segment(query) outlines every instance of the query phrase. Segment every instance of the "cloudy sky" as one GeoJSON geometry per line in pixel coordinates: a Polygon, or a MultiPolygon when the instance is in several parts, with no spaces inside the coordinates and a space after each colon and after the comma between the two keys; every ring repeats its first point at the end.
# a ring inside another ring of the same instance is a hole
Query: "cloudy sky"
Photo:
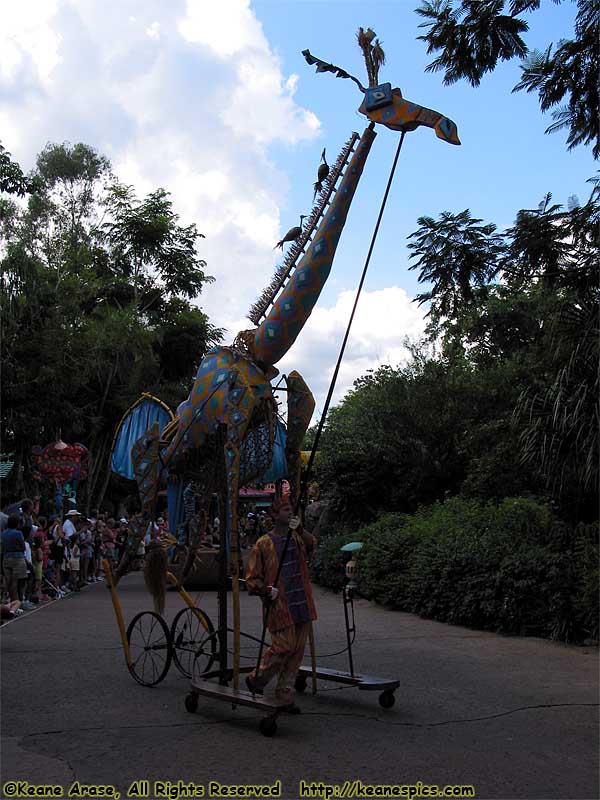
{"type": "MultiPolygon", "coordinates": [[[[373,27],[383,40],[388,60],[379,78],[400,87],[407,98],[440,111],[456,121],[463,146],[449,147],[424,128],[407,137],[335,394],[339,399],[358,376],[380,364],[404,362],[404,337],[417,338],[424,329],[423,312],[411,300],[420,289],[414,272],[408,272],[407,235],[417,227],[417,217],[470,208],[473,214],[504,227],[511,224],[519,207],[535,207],[548,190],[562,204],[574,193],[586,198],[585,180],[595,172],[590,152],[584,149],[566,153],[563,135],[543,136],[551,120],[540,114],[535,96],[509,92],[520,76],[517,65],[503,65],[476,90],[462,84],[443,88],[440,75],[424,73],[428,58],[418,30],[417,0],[391,2],[340,0],[170,0],[24,0],[3,3],[0,37],[0,141],[27,170],[47,142],[85,142],[110,158],[120,180],[134,185],[140,196],[161,186],[170,191],[183,224],[194,222],[205,236],[199,250],[216,280],[198,300],[215,324],[228,328],[230,341],[238,331],[250,326],[244,315],[268,281],[278,260],[272,245],[310,209],[314,178],[323,146],[332,162],[352,130],[362,131],[365,121],[356,110],[362,99],[354,84],[309,69],[300,52],[307,47],[320,58],[337,63],[367,83],[354,35],[359,25],[373,27]]],[[[278,368],[300,370],[322,404],[348,318],[397,143],[397,134],[381,129],[362,178],[328,283],[310,321],[278,368]]],[[[528,45],[540,48],[571,34],[574,4],[565,2],[532,14],[528,45]]]]}

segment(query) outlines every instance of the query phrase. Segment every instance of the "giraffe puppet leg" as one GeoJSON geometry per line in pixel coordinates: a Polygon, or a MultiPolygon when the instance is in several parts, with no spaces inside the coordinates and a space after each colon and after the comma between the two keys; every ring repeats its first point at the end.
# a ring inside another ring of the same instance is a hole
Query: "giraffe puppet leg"
{"type": "Polygon", "coordinates": [[[224,448],[227,482],[227,526],[231,576],[232,580],[232,595],[234,642],[233,667],[233,685],[235,690],[239,689],[240,644],[239,553],[238,516],[237,510],[240,479],[240,466],[242,445],[254,413],[261,401],[254,393],[252,387],[245,381],[243,376],[238,372],[235,381],[235,392],[230,391],[230,405],[227,411],[227,439],[224,448]]]}
{"type": "Polygon", "coordinates": [[[287,377],[288,397],[287,401],[288,407],[287,425],[286,456],[288,467],[288,478],[290,485],[290,493],[294,506],[297,500],[300,489],[300,473],[301,459],[300,455],[305,434],[310,424],[315,406],[315,400],[310,390],[301,375],[293,370],[287,377]]]}

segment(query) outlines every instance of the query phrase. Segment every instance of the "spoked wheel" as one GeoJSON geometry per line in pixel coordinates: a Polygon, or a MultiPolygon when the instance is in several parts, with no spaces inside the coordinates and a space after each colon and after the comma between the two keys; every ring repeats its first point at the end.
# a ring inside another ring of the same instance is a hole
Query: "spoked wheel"
{"type": "Polygon", "coordinates": [[[148,611],[140,613],[133,618],[127,630],[127,639],[129,644],[131,661],[129,671],[137,682],[145,686],[154,686],[161,682],[167,674],[170,666],[172,655],[171,641],[168,627],[161,616],[154,612],[148,611]]]}
{"type": "Polygon", "coordinates": [[[174,619],[171,628],[171,639],[173,646],[173,657],[175,665],[182,675],[188,678],[200,678],[202,674],[209,671],[215,658],[216,649],[215,632],[209,617],[200,609],[187,607],[180,610],[174,619]]]}

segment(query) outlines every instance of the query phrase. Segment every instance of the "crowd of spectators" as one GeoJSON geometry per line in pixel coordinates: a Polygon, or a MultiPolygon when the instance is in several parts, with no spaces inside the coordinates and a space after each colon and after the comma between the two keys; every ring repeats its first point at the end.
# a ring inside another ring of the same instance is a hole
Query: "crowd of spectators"
{"type": "MultiPolygon", "coordinates": [[[[82,590],[90,584],[104,580],[102,562],[105,558],[115,568],[124,553],[129,533],[128,518],[117,519],[94,510],[88,518],[74,508],[61,517],[53,513],[47,517],[39,515],[39,503],[26,498],[0,511],[2,620],[11,619],[42,604],[82,590]]],[[[240,545],[245,549],[250,549],[261,535],[269,529],[269,517],[255,509],[249,512],[240,510],[239,521],[240,545]]],[[[160,516],[156,523],[150,524],[137,554],[139,560],[131,566],[139,568],[150,540],[167,532],[164,519],[160,516]]],[[[202,539],[204,546],[218,546],[220,522],[218,516],[209,525],[202,539]]],[[[179,550],[186,551],[188,541],[182,541],[168,551],[170,560],[176,559],[179,550]]],[[[182,535],[187,540],[187,526],[183,525],[182,535]]]]}
{"type": "Polygon", "coordinates": [[[37,505],[31,500],[26,498],[4,509],[0,517],[2,573],[2,620],[10,619],[51,600],[61,598],[73,592],[79,592],[90,584],[104,580],[102,560],[106,558],[113,567],[119,562],[126,545],[129,529],[127,518],[115,519],[104,513],[92,512],[89,518],[72,508],[63,518],[53,514],[46,518],[36,513],[37,505]]]}

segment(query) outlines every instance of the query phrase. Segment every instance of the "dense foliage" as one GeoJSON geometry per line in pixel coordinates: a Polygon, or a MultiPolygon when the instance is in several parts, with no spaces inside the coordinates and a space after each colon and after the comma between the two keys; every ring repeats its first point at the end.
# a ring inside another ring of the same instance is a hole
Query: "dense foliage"
{"type": "MultiPolygon", "coordinates": [[[[353,539],[366,542],[360,554],[360,592],[367,598],[447,622],[498,631],[580,641],[598,639],[598,562],[600,351],[598,261],[600,222],[599,182],[596,178],[588,201],[569,198],[566,210],[548,194],[535,209],[520,209],[512,227],[503,231],[466,210],[419,218],[408,244],[424,290],[414,299],[427,307],[428,326],[422,342],[406,342],[410,355],[406,366],[384,366],[363,376],[329,415],[320,447],[319,479],[329,490],[335,521],[320,537],[320,547],[312,566],[317,581],[338,590],[343,585],[345,556],[339,548],[353,539]]],[[[438,54],[429,70],[443,70],[445,84],[466,78],[474,87],[503,60],[522,58],[522,78],[515,90],[538,91],[542,111],[552,110],[555,121],[549,130],[568,128],[567,146],[592,143],[595,157],[599,155],[597,59],[600,7],[589,0],[579,0],[574,40],[562,40],[542,54],[528,51],[523,35],[529,30],[524,15],[539,8],[540,0],[428,0],[419,7],[429,53],[438,54]]]]}
{"type": "Polygon", "coordinates": [[[17,195],[21,197],[37,189],[37,185],[36,181],[27,177],[23,172],[19,164],[12,159],[10,154],[0,143],[0,192],[17,195]]]}
{"type": "Polygon", "coordinates": [[[583,205],[571,197],[567,211],[544,197],[537,209],[519,211],[513,226],[502,234],[466,210],[458,214],[442,213],[438,219],[422,218],[410,242],[420,279],[430,288],[415,300],[429,303],[427,335],[422,342],[411,344],[408,365],[367,372],[329,416],[321,443],[320,480],[328,489],[338,522],[322,537],[313,568],[316,579],[334,589],[342,588],[345,557],[338,548],[352,539],[366,542],[360,557],[360,593],[371,599],[447,622],[509,633],[546,636],[572,642],[598,639],[598,561],[600,346],[598,307],[600,296],[597,261],[600,214],[597,180],[590,197],[583,205]]]}
{"type": "Polygon", "coordinates": [[[341,404],[330,413],[321,446],[321,479],[333,489],[340,514],[350,522],[369,522],[384,510],[407,512],[456,494],[497,500],[519,494],[548,496],[566,519],[588,521],[597,517],[598,501],[599,356],[597,267],[594,256],[597,251],[600,209],[595,189],[587,203],[564,209],[545,198],[538,209],[519,212],[514,226],[500,236],[492,224],[482,225],[467,211],[418,220],[420,226],[411,238],[420,280],[431,286],[419,299],[429,301],[427,340],[411,347],[411,359],[406,367],[383,367],[360,378],[341,404]]]}
{"type": "MultiPolygon", "coordinates": [[[[569,641],[583,641],[598,638],[597,592],[598,582],[598,524],[566,525],[545,504],[521,498],[507,498],[499,504],[455,497],[443,504],[435,504],[412,515],[388,514],[356,534],[365,544],[359,555],[359,591],[365,597],[407,611],[455,624],[513,634],[544,636],[569,641]]],[[[347,558],[338,548],[352,537],[337,535],[326,540],[312,566],[318,581],[340,589],[343,563],[347,558]]]]}
{"type": "MultiPolygon", "coordinates": [[[[182,227],[167,192],[159,189],[140,201],[130,187],[120,185],[112,173],[109,162],[85,144],[48,145],[39,156],[32,179],[36,189],[24,207],[7,197],[0,199],[2,234],[2,410],[3,450],[15,453],[16,468],[11,489],[16,495],[28,490],[28,458],[32,445],[48,445],[61,433],[64,441],[82,441],[91,452],[91,471],[85,486],[84,504],[97,506],[105,493],[109,476],[107,465],[111,441],[122,414],[146,390],[175,406],[186,396],[194,368],[209,345],[219,340],[221,333],[192,302],[210,279],[195,246],[200,235],[194,225],[182,227]]],[[[30,186],[19,179],[16,190],[30,186]]]]}
{"type": "Polygon", "coordinates": [[[581,144],[592,145],[595,158],[600,155],[598,71],[598,42],[600,38],[600,7],[597,0],[578,0],[574,39],[561,39],[555,47],[551,42],[544,52],[529,51],[523,37],[530,25],[523,16],[539,8],[541,0],[442,0],[424,0],[416,12],[426,20],[420,25],[428,31],[420,38],[428,44],[428,54],[439,53],[427,69],[431,71],[444,70],[444,83],[450,84],[464,78],[477,87],[485,74],[494,70],[499,62],[519,58],[523,60],[521,80],[512,91],[537,92],[542,111],[552,111],[554,122],[546,132],[566,129],[569,149],[581,144]]]}

